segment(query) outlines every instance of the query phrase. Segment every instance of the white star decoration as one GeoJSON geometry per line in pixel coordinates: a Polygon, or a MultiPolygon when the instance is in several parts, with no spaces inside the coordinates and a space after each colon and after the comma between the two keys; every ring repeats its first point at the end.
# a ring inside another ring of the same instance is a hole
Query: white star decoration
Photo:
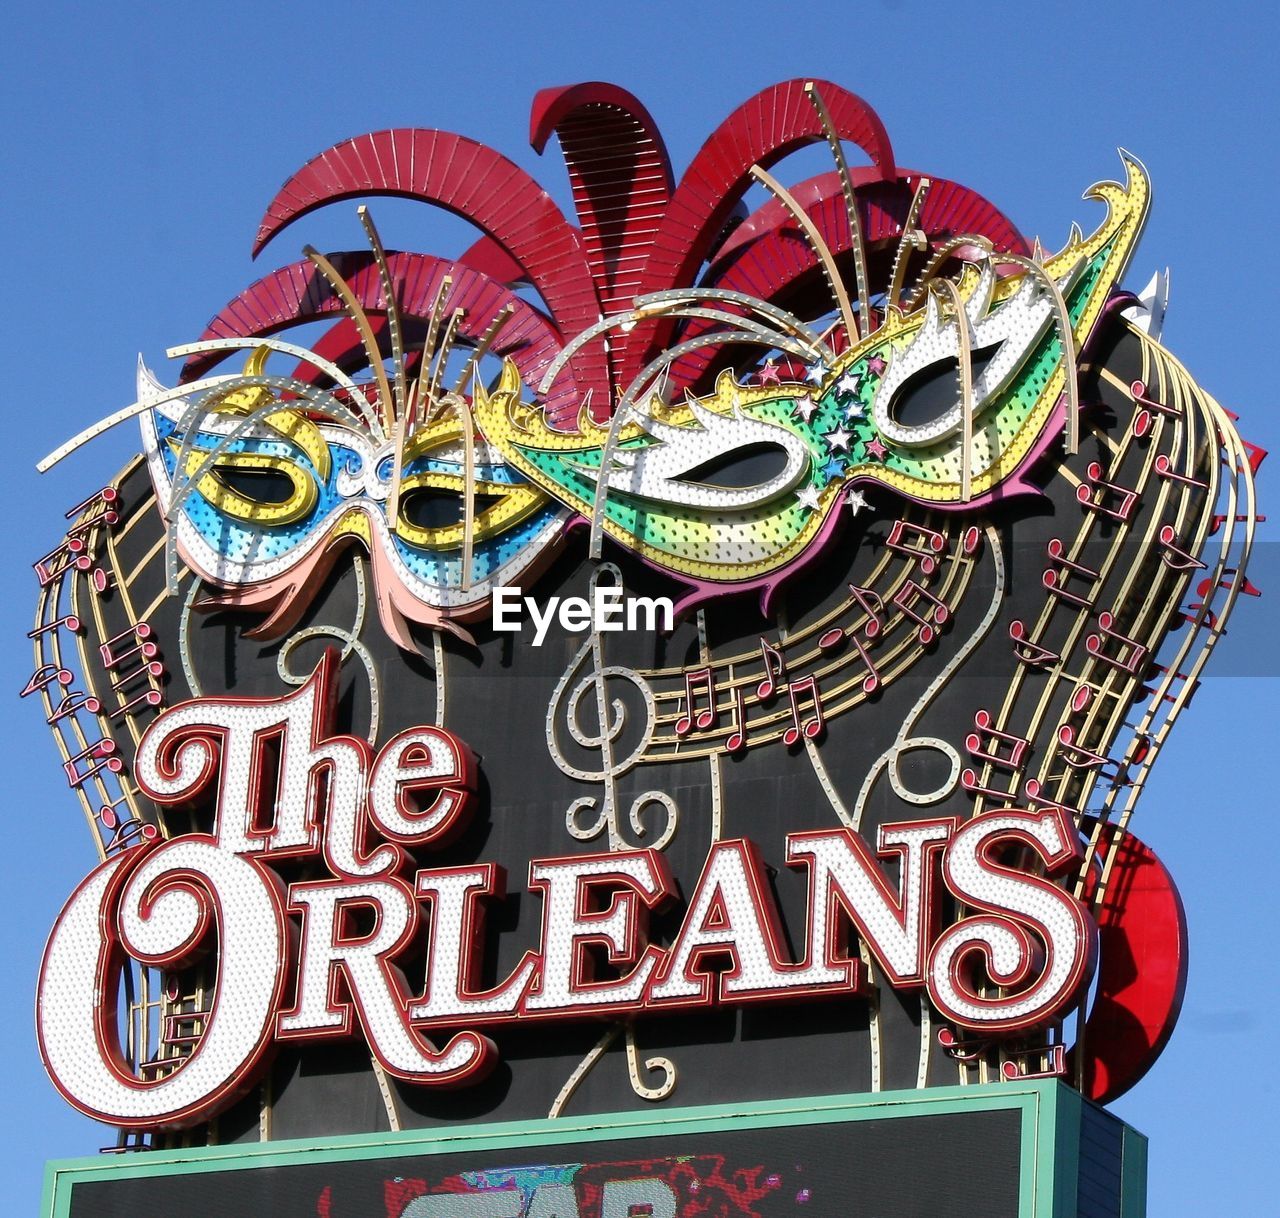
{"type": "Polygon", "coordinates": [[[853,489],[847,493],[846,500],[850,508],[853,515],[855,516],[862,510],[870,508],[869,504],[860,490],[853,489]]]}
{"type": "Polygon", "coordinates": [[[858,392],[860,380],[850,372],[846,372],[839,381],[837,387],[840,394],[845,395],[856,395],[858,392]]]}
{"type": "Polygon", "coordinates": [[[809,367],[806,372],[805,377],[808,382],[815,384],[819,384],[827,374],[828,369],[820,362],[809,367]]]}
{"type": "Polygon", "coordinates": [[[829,448],[833,452],[839,450],[848,452],[852,433],[842,427],[837,427],[831,431],[826,433],[824,437],[829,448]]]}
{"type": "Polygon", "coordinates": [[[811,420],[812,416],[818,408],[818,403],[814,400],[810,398],[802,398],[797,403],[793,409],[793,415],[800,417],[807,425],[811,420]]]}
{"type": "Polygon", "coordinates": [[[816,488],[810,485],[801,490],[796,492],[797,498],[799,505],[812,511],[816,511],[820,507],[819,498],[819,494],[816,488]]]}

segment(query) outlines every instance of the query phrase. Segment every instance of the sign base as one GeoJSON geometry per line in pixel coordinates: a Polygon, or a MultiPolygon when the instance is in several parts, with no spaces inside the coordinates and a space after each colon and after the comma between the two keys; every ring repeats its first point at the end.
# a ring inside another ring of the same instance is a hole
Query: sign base
{"type": "Polygon", "coordinates": [[[132,1218],[139,1213],[173,1213],[202,1218],[243,1218],[267,1212],[279,1218],[633,1218],[682,1218],[691,1214],[841,1216],[845,1218],[1145,1218],[1146,1138],[1057,1080],[1030,1080],[1020,1085],[1001,1084],[762,1103],[748,1111],[704,1107],[312,1140],[236,1145],[65,1160],[47,1166],[44,1218],[132,1218]]]}

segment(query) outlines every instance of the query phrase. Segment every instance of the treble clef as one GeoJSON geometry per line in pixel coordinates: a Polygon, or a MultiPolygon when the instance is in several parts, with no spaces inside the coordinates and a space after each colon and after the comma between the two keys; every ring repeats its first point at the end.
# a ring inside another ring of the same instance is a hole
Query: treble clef
{"type": "MultiPolygon", "coordinates": [[[[580,781],[602,785],[601,796],[583,796],[573,801],[566,812],[566,829],[577,840],[590,841],[607,831],[610,850],[634,848],[622,833],[616,781],[634,767],[645,748],[657,716],[653,694],[646,680],[628,666],[606,664],[599,631],[594,628],[556,685],[548,710],[545,733],[551,756],[562,772],[580,781]],[[644,716],[634,747],[620,756],[616,753],[627,724],[627,705],[619,698],[610,696],[609,682],[624,681],[639,694],[644,716]],[[572,764],[560,747],[559,728],[562,723],[578,746],[600,755],[599,769],[587,770],[572,764]],[[594,708],[594,726],[583,717],[584,703],[594,708]],[[590,668],[579,676],[589,658],[590,668]]],[[[648,834],[641,815],[650,805],[660,805],[666,814],[661,833],[651,846],[664,850],[676,832],[679,812],[674,800],[664,792],[652,790],[636,795],[626,814],[634,836],[643,840],[648,834]]],[[[609,576],[616,587],[623,588],[621,572],[613,563],[602,563],[593,573],[589,584],[592,604],[602,577],[609,576]]]]}

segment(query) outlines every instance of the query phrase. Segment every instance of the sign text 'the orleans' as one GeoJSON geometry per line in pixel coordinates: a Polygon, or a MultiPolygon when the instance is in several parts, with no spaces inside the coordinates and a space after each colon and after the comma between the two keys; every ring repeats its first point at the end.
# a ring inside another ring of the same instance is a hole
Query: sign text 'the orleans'
{"type": "Polygon", "coordinates": [[[42,963],[37,1026],[46,1069],[70,1101],[93,1117],[128,1128],[177,1127],[206,1120],[248,1086],[272,1043],[362,1034],[386,1072],[418,1084],[456,1085],[479,1078],[497,1059],[485,1030],[515,1019],[560,1019],[866,992],[856,934],[893,987],[922,987],[945,1020],[992,1036],[1042,1025],[1076,996],[1092,965],[1095,931],[1082,905],[1045,878],[1080,858],[1077,834],[1062,809],[995,811],[967,821],[939,817],[881,826],[875,854],[858,834],[842,829],[787,834],[785,861],[808,874],[807,922],[793,960],[759,850],[746,838],[714,842],[669,946],[649,942],[649,915],[681,900],[666,860],[654,849],[532,860],[527,881],[542,898],[541,940],[494,989],[480,990],[483,908],[504,895],[505,876],[494,863],[419,869],[415,856],[438,846],[460,828],[475,796],[476,762],[467,746],[443,728],[419,727],[400,732],[374,754],[364,739],[332,734],[338,656],[331,651],[304,686],[284,698],[205,698],[173,707],[155,720],[138,746],[137,780],[149,798],[171,806],[214,796],[212,831],[138,846],[105,860],[78,888],[59,915],[42,963]],[[148,968],[175,969],[212,947],[218,952],[217,987],[192,1054],[169,1072],[140,1078],[126,1065],[117,1020],[118,983],[128,956],[148,968]],[[325,877],[284,883],[275,866],[290,859],[324,864],[325,877]],[[943,885],[970,912],[942,928],[943,885]],[[406,955],[426,962],[414,978],[401,971],[406,955]],[[898,882],[890,883],[881,860],[897,857],[898,882]]]}

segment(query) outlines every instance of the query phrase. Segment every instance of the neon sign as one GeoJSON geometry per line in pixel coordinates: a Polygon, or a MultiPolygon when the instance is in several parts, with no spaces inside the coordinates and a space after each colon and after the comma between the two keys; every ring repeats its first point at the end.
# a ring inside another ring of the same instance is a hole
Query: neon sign
{"type": "Polygon", "coordinates": [[[136,776],[149,797],[178,805],[215,791],[214,832],[184,835],[112,857],[85,880],[58,917],[41,970],[38,1022],[43,1061],[69,1101],[94,1117],[133,1128],[179,1126],[206,1119],[254,1079],[254,1067],[272,1042],[361,1034],[388,1073],[421,1084],[458,1086],[490,1069],[497,1050],[483,1029],[516,1018],[557,1019],[860,993],[866,977],[850,934],[854,931],[896,987],[923,987],[949,1020],[991,1035],[1043,1025],[1073,999],[1091,968],[1095,928],[1081,903],[1034,873],[1056,874],[1081,855],[1077,836],[1064,809],[994,813],[960,824],[953,816],[881,826],[877,859],[858,835],[843,829],[787,835],[786,862],[808,872],[809,897],[802,956],[791,960],[759,852],[746,838],[714,843],[672,943],[662,948],[648,940],[648,913],[681,900],[662,855],[653,849],[531,861],[527,883],[543,898],[542,940],[498,987],[475,992],[484,906],[504,893],[505,878],[494,865],[418,869],[413,856],[446,839],[467,815],[475,786],[475,761],[466,745],[442,728],[401,731],[373,755],[367,743],[331,733],[338,654],[329,652],[303,687],[284,698],[200,700],[174,707],[155,720],[138,747],[136,776]],[[120,1064],[115,984],[126,954],[144,965],[168,969],[213,948],[219,971],[212,1006],[196,1051],[165,1078],[142,1082],[120,1064]],[[304,860],[324,863],[325,878],[285,882],[277,868],[304,860]],[[943,885],[973,912],[937,931],[943,885]],[[415,940],[426,950],[424,976],[408,979],[398,962],[415,940]],[[974,960],[1001,989],[985,993],[975,980],[974,960]],[[1008,861],[1018,847],[1030,854],[1031,868],[1008,861]],[[885,876],[884,859],[899,863],[896,887],[885,876]]]}
{"type": "Polygon", "coordinates": [[[39,1016],[45,1065],[73,1103],[135,1135],[209,1121],[296,1138],[345,1131],[345,1104],[394,1130],[442,1119],[519,1119],[617,1107],[608,1075],[640,1101],[731,1101],[1056,1077],[1105,1102],[1141,1078],[1174,1027],[1185,977],[1186,927],[1172,878],[1131,829],[1133,807],[1249,581],[1259,450],[1159,342],[1162,293],[1121,290],[1151,204],[1147,171],[1127,152],[1059,246],[1042,247],[963,185],[901,169],[871,107],[831,82],[787,81],[760,92],[716,129],[678,184],[648,112],[627,92],[601,83],[547,91],[534,102],[535,145],[558,133],[574,187],[576,225],[523,170],[465,137],[420,128],[380,132],[332,147],[289,179],[261,222],[258,249],[323,203],[384,194],[440,205],[473,220],[485,237],[453,258],[385,249],[367,207],[360,249],[305,256],[264,276],[225,305],[165,379],[139,364],[136,398],[51,451],[41,470],[126,419],[140,426],[138,458],[67,514],[66,536],[33,565],[40,592],[27,697],[40,704],[101,856],[58,920],[42,969],[39,1016]],[[835,169],[789,188],[772,175],[787,152],[818,141],[831,148],[835,169]],[[754,182],[772,197],[738,225],[730,217],[754,182]],[[438,1091],[466,1083],[468,1103],[442,1110],[438,1091]],[[305,346],[283,332],[313,322],[330,328],[305,346]]]}

